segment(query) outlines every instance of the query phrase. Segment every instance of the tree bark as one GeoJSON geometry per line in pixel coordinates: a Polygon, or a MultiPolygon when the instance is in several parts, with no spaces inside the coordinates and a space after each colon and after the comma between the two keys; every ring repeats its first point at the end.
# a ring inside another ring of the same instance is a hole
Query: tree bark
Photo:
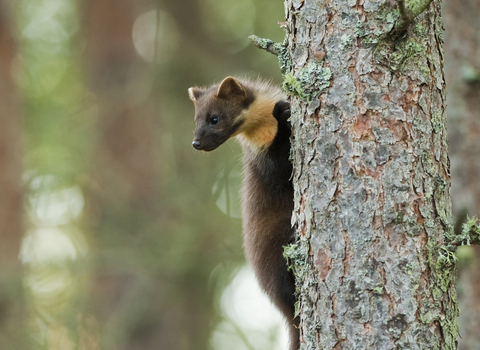
{"type": "Polygon", "coordinates": [[[302,349],[456,349],[458,330],[456,323],[458,312],[455,290],[455,256],[448,244],[453,235],[451,212],[449,162],[447,148],[442,42],[442,25],[439,2],[434,2],[408,26],[405,33],[398,32],[399,12],[387,1],[286,0],[287,40],[286,51],[280,58],[286,72],[285,86],[295,95],[291,98],[293,131],[292,156],[294,167],[295,208],[292,220],[297,227],[298,243],[286,250],[297,278],[302,349]]]}

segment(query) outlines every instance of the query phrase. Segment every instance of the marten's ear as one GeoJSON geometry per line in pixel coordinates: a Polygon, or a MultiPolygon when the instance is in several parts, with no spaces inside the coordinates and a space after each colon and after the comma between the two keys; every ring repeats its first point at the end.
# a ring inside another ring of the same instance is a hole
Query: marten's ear
{"type": "Polygon", "coordinates": [[[217,93],[217,97],[224,99],[235,98],[246,98],[247,94],[244,88],[241,83],[234,78],[230,76],[224,79],[221,83],[218,89],[217,93]]]}
{"type": "Polygon", "coordinates": [[[188,89],[188,93],[190,98],[193,102],[196,102],[198,99],[203,93],[204,92],[200,89],[195,87],[192,87],[188,89]]]}

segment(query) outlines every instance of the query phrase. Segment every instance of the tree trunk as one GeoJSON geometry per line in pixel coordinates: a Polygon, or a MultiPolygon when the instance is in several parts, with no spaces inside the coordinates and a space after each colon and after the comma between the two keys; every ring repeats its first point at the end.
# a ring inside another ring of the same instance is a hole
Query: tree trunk
{"type": "MultiPolygon", "coordinates": [[[[478,20],[480,13],[480,0],[445,0],[443,10],[446,28],[445,41],[445,72],[448,92],[447,105],[449,143],[452,162],[452,193],[453,211],[457,223],[465,222],[465,215],[480,217],[480,145],[479,141],[480,129],[480,66],[478,60],[480,52],[480,24],[478,20]]],[[[480,327],[480,267],[480,246],[472,246],[468,252],[470,254],[463,264],[460,264],[458,282],[460,312],[459,323],[462,337],[459,342],[459,349],[480,349],[480,340],[477,332],[480,327]]]]}
{"type": "Polygon", "coordinates": [[[439,3],[435,1],[402,32],[405,22],[399,20],[399,11],[393,9],[390,1],[351,1],[287,0],[287,50],[281,61],[286,65],[286,86],[292,93],[293,152],[295,199],[294,222],[297,228],[298,243],[286,250],[297,277],[302,349],[455,349],[458,335],[456,320],[458,313],[455,290],[455,256],[446,245],[453,234],[451,214],[449,164],[447,150],[441,21],[439,3]]]}
{"type": "MultiPolygon", "coordinates": [[[[160,135],[158,125],[161,95],[155,88],[159,83],[155,76],[155,66],[143,61],[136,51],[132,39],[132,27],[139,16],[152,9],[148,1],[110,0],[84,0],[82,4],[86,37],[85,58],[98,112],[98,140],[93,157],[92,186],[87,192],[90,221],[94,232],[95,252],[92,283],[89,299],[90,312],[95,318],[93,333],[99,334],[100,349],[172,350],[179,349],[208,349],[211,324],[214,313],[208,277],[218,261],[210,254],[216,245],[211,243],[212,225],[205,225],[197,217],[195,230],[189,228],[191,218],[185,214],[185,208],[177,208],[173,192],[160,186],[166,182],[159,174],[172,172],[167,159],[178,156],[170,149],[160,149],[157,143],[168,144],[163,140],[159,141],[161,136],[169,135],[169,130],[160,135]],[[205,228],[200,233],[198,227],[205,228]],[[206,248],[195,249],[201,245],[206,248]]],[[[177,164],[184,164],[180,158],[177,164]]]]}
{"type": "Polygon", "coordinates": [[[148,349],[158,344],[162,331],[157,329],[158,315],[154,314],[149,297],[145,296],[154,282],[135,266],[138,258],[138,244],[152,212],[151,206],[155,195],[155,174],[153,152],[153,108],[148,109],[151,98],[147,90],[138,96],[137,89],[146,83],[142,80],[146,75],[145,64],[137,54],[132,41],[132,29],[134,21],[147,6],[143,1],[87,0],[82,3],[84,32],[86,40],[85,59],[88,75],[98,110],[96,130],[98,135],[96,147],[92,159],[92,188],[87,189],[90,222],[95,235],[96,255],[93,260],[92,285],[89,296],[89,312],[94,316],[96,329],[90,331],[94,334],[99,334],[99,344],[101,349],[148,349]]]}
{"type": "Polygon", "coordinates": [[[11,11],[5,2],[0,2],[0,349],[7,349],[19,348],[24,349],[30,349],[29,338],[26,334],[26,323],[27,319],[22,282],[22,267],[18,258],[24,229],[23,222],[22,156],[21,147],[21,116],[17,88],[13,78],[13,66],[16,55],[16,45],[13,33],[13,24],[10,20],[11,11]]]}

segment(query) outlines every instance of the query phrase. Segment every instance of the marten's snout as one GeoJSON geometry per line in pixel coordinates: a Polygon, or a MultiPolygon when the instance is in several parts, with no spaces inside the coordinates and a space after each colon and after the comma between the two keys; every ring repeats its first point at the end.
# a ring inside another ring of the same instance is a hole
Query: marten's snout
{"type": "Polygon", "coordinates": [[[199,140],[195,140],[192,142],[192,146],[196,149],[199,150],[201,147],[201,142],[199,140]]]}

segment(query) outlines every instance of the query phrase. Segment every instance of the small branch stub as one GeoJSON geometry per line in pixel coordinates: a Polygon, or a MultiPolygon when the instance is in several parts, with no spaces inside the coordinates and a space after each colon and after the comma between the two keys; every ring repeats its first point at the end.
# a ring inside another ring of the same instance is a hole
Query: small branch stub
{"type": "Polygon", "coordinates": [[[272,40],[264,38],[259,37],[255,35],[252,35],[248,37],[255,45],[257,47],[277,56],[281,54],[282,49],[282,45],[274,42],[272,40]]]}
{"type": "Polygon", "coordinates": [[[408,0],[397,0],[398,8],[400,16],[395,27],[397,33],[401,34],[406,31],[411,22],[419,15],[425,11],[425,10],[430,4],[433,0],[410,0],[407,4],[406,1],[408,0]]]}
{"type": "Polygon", "coordinates": [[[477,217],[467,218],[467,222],[463,224],[461,234],[455,237],[450,244],[454,248],[461,245],[480,245],[480,224],[477,217]]]}

